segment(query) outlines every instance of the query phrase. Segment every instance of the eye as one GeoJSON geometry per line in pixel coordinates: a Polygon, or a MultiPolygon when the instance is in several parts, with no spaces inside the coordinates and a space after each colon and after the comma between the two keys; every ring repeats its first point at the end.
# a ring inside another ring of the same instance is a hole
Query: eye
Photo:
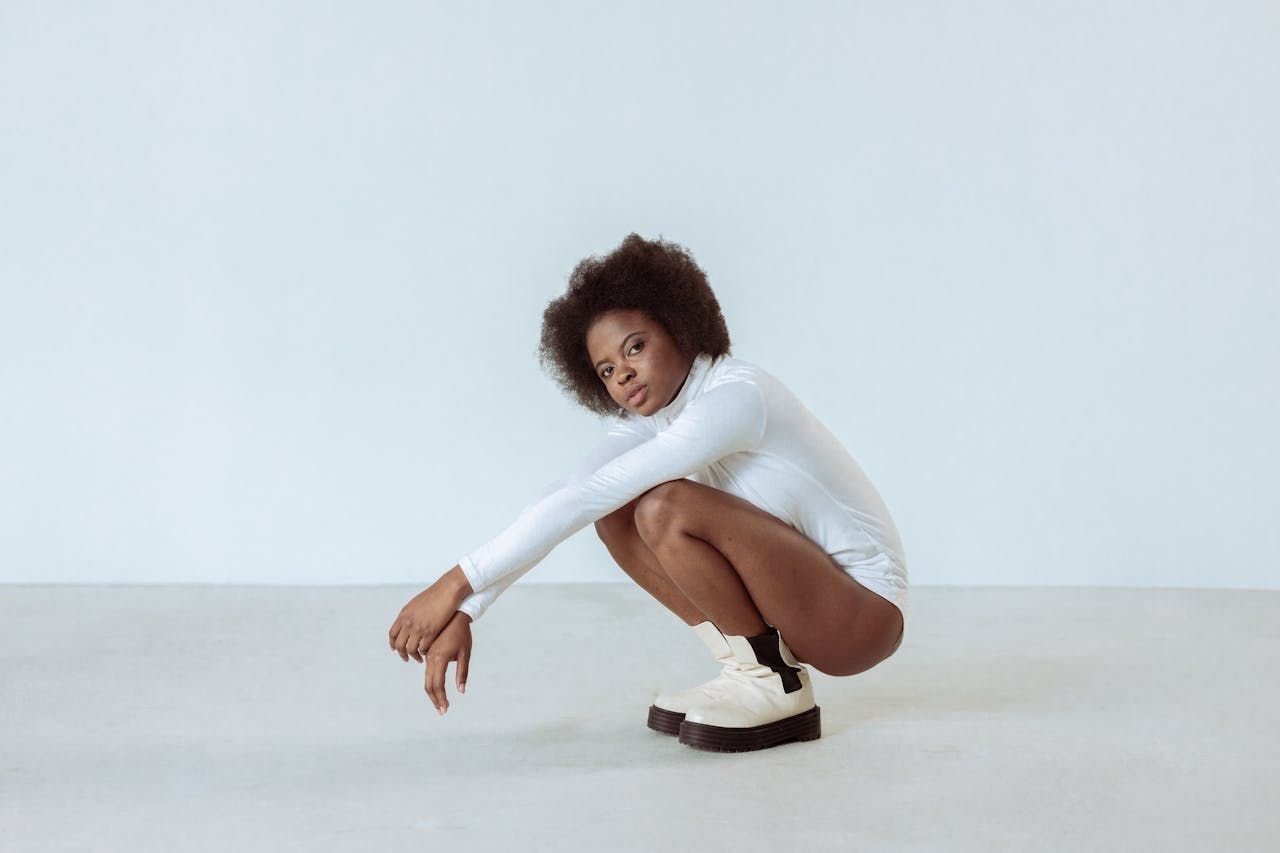
{"type": "MultiPolygon", "coordinates": [[[[643,348],[644,342],[642,341],[638,341],[631,346],[629,351],[635,351],[637,347],[643,348]]],[[[611,368],[607,368],[601,372],[601,378],[608,378],[611,372],[611,368]]]]}

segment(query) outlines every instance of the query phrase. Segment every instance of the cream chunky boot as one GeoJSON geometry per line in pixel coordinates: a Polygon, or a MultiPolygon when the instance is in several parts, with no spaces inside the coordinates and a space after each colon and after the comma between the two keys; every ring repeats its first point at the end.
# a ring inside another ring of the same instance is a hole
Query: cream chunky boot
{"type": "Polygon", "coordinates": [[[774,626],[769,626],[765,633],[753,636],[724,635],[732,651],[732,666],[727,662],[723,675],[728,681],[718,686],[712,697],[689,708],[679,729],[679,742],[700,749],[724,752],[736,752],[762,749],[791,741],[805,741],[820,738],[820,709],[816,706],[808,671],[795,658],[774,626]]]}
{"type": "MultiPolygon", "coordinates": [[[[705,701],[715,694],[717,688],[730,681],[723,670],[720,675],[703,684],[683,691],[659,693],[649,710],[647,727],[665,734],[678,735],[680,726],[688,709],[697,702],[705,701]]],[[[693,631],[707,646],[714,658],[725,665],[726,670],[735,666],[732,657],[732,650],[722,634],[712,621],[708,620],[692,627],[693,631]]]]}

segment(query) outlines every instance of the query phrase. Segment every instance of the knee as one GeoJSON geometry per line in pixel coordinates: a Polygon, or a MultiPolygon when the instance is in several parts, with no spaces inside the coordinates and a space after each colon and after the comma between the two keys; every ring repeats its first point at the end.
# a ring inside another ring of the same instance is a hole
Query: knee
{"type": "Polygon", "coordinates": [[[643,539],[649,541],[671,529],[680,511],[680,481],[668,481],[653,487],[638,498],[634,515],[635,527],[643,539]]]}

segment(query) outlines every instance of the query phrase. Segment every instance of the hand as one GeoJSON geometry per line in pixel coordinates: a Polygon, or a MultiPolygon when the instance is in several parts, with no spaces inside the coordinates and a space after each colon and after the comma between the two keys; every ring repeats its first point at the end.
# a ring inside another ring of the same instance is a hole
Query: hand
{"type": "Polygon", "coordinates": [[[464,693],[467,678],[472,647],[472,638],[470,628],[471,616],[459,610],[430,645],[426,653],[425,689],[440,716],[447,712],[449,705],[445,689],[445,676],[449,662],[456,661],[455,672],[455,686],[460,693],[464,693]]]}
{"type": "MultiPolygon", "coordinates": [[[[464,590],[455,579],[461,576],[461,570],[456,567],[406,603],[390,627],[388,634],[390,647],[407,662],[410,656],[419,662],[423,661],[422,655],[440,631],[449,623],[465,595],[464,590]]],[[[467,583],[465,589],[471,589],[467,583]]]]}

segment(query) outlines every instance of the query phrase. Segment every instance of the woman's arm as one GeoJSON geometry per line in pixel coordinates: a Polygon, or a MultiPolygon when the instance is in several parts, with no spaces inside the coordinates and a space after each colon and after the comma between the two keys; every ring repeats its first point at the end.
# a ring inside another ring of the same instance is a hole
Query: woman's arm
{"type": "MultiPolygon", "coordinates": [[[[649,436],[641,425],[629,419],[621,419],[614,424],[603,439],[584,455],[565,477],[549,484],[521,510],[515,524],[543,499],[567,485],[581,482],[594,473],[604,464],[644,441],[649,436]]],[[[469,615],[472,622],[479,618],[494,600],[506,589],[535,565],[537,560],[520,566],[483,590],[469,592],[457,609],[469,615]]],[[[453,568],[464,580],[466,576],[459,565],[453,568]]]]}
{"type": "Polygon", "coordinates": [[[566,482],[525,509],[519,517],[495,538],[460,558],[459,565],[477,595],[515,574],[523,574],[544,558],[559,542],[662,482],[684,478],[701,470],[728,454],[755,449],[765,435],[766,409],[762,391],[753,381],[733,380],[717,386],[691,401],[669,427],[617,455],[577,482],[566,482]]]}

